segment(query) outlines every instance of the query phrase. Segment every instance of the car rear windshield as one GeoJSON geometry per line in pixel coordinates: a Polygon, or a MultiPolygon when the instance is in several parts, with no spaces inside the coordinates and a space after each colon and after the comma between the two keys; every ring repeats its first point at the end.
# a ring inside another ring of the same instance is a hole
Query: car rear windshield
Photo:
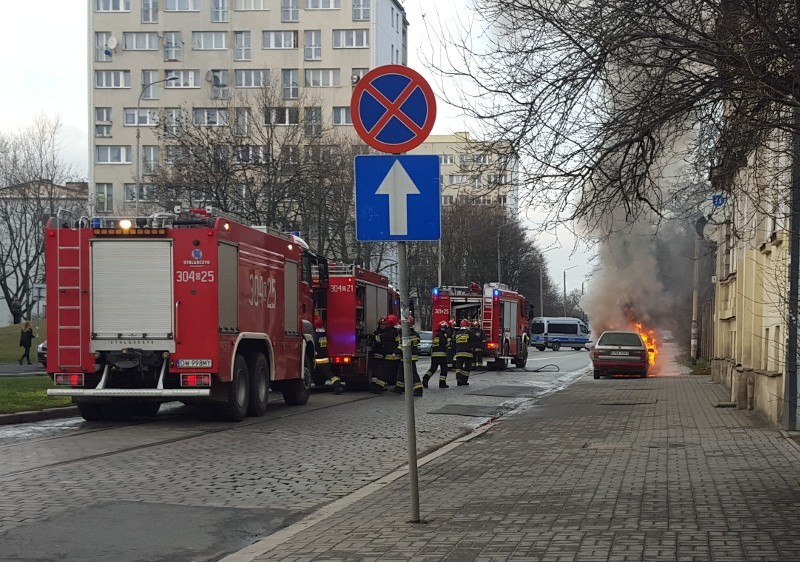
{"type": "Polygon", "coordinates": [[[420,333],[419,331],[420,338],[423,340],[432,340],[432,332],[430,331],[421,331],[420,333]]]}
{"type": "Polygon", "coordinates": [[[640,338],[636,333],[616,332],[608,332],[603,334],[597,344],[600,345],[636,346],[643,346],[640,338]]]}

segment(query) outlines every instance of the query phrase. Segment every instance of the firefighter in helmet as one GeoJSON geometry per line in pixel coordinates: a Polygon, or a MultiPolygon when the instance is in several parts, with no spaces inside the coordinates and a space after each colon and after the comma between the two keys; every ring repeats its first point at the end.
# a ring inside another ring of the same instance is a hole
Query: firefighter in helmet
{"type": "Polygon", "coordinates": [[[453,338],[457,329],[455,319],[450,319],[447,324],[448,324],[446,333],[449,341],[449,346],[446,357],[447,359],[447,365],[448,369],[454,369],[454,361],[455,351],[454,342],[453,338]]]}
{"type": "Polygon", "coordinates": [[[333,373],[330,367],[327,343],[327,333],[325,328],[323,319],[316,314],[313,319],[315,356],[315,374],[330,381],[336,394],[341,394],[343,390],[341,379],[333,373]]]}
{"type": "Polygon", "coordinates": [[[379,327],[374,337],[377,345],[379,345],[383,356],[381,369],[378,374],[378,376],[373,378],[370,390],[375,393],[381,393],[387,390],[388,385],[396,384],[398,376],[399,369],[402,362],[402,357],[400,349],[401,332],[398,326],[400,320],[394,315],[387,315],[383,328],[379,327]]]}
{"type": "MultiPolygon", "coordinates": [[[[409,316],[408,319],[410,340],[411,346],[413,381],[413,392],[414,396],[423,396],[423,385],[418,373],[417,364],[419,357],[418,347],[420,342],[420,338],[419,334],[414,327],[415,320],[413,316],[409,316]]],[[[402,365],[398,372],[398,376],[394,391],[399,394],[403,394],[405,390],[405,384],[404,371],[402,365]]]]}
{"type": "Polygon", "coordinates": [[[454,340],[456,372],[456,378],[458,386],[464,386],[469,384],[468,379],[472,368],[473,358],[473,351],[475,347],[475,336],[471,329],[469,320],[463,318],[460,323],[460,327],[454,336],[454,340]]]}
{"type": "Polygon", "coordinates": [[[438,326],[432,337],[431,358],[431,362],[430,367],[423,376],[422,381],[423,387],[427,388],[429,380],[435,373],[438,368],[440,372],[439,377],[439,388],[450,388],[446,383],[448,372],[447,359],[447,355],[450,348],[450,340],[447,335],[448,325],[447,321],[441,321],[438,326]]]}
{"type": "Polygon", "coordinates": [[[475,337],[474,360],[474,367],[483,367],[483,357],[485,346],[485,342],[486,338],[484,330],[480,327],[480,323],[477,319],[472,322],[472,330],[475,337]]]}
{"type": "Polygon", "coordinates": [[[376,329],[370,336],[371,349],[370,354],[370,392],[379,393],[386,391],[385,384],[380,383],[384,368],[384,353],[385,345],[381,340],[379,336],[385,329],[387,325],[386,321],[386,317],[381,317],[378,321],[378,325],[376,329]]]}

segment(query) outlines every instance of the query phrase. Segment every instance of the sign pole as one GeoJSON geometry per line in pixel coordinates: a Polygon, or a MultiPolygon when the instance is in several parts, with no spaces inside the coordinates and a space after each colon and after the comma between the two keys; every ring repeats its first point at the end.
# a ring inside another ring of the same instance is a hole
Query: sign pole
{"type": "Polygon", "coordinates": [[[407,437],[408,459],[411,499],[411,523],[420,523],[419,489],[416,441],[415,414],[413,388],[412,346],[408,318],[410,306],[408,293],[407,262],[407,247],[406,242],[397,242],[398,260],[398,281],[400,292],[402,340],[403,373],[405,386],[405,397],[407,420],[407,437]]]}

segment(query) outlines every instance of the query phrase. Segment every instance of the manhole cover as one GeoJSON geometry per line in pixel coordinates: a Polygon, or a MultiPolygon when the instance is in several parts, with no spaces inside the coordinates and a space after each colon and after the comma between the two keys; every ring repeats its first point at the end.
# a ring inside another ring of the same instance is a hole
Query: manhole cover
{"type": "Polygon", "coordinates": [[[477,395],[499,397],[515,397],[519,396],[534,397],[546,389],[542,387],[534,386],[510,385],[497,385],[488,387],[477,389],[464,393],[470,395],[477,395]]]}
{"type": "Polygon", "coordinates": [[[442,414],[457,415],[479,417],[496,417],[506,413],[510,409],[498,406],[483,406],[473,405],[449,404],[439,409],[427,413],[436,414],[442,414]]]}

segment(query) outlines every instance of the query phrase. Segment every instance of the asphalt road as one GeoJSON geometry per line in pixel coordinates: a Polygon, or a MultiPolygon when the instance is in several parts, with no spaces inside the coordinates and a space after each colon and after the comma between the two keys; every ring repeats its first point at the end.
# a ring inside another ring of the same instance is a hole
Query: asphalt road
{"type": "MultiPolygon", "coordinates": [[[[377,396],[362,392],[346,392],[339,396],[320,388],[303,407],[287,407],[279,396],[272,397],[268,415],[237,424],[203,421],[182,405],[166,405],[155,420],[126,423],[92,423],[76,418],[0,427],[0,540],[3,560],[29,561],[111,559],[119,561],[216,560],[242,548],[322,506],[348,494],[404,465],[407,459],[405,405],[403,397],[392,394],[377,396]]],[[[499,372],[482,371],[472,375],[469,387],[432,388],[415,401],[418,452],[421,456],[457,439],[490,419],[535,403],[538,397],[556,391],[587,372],[588,352],[532,352],[527,367],[499,372]]],[[[427,357],[420,362],[421,373],[427,366],[427,357]]]]}

